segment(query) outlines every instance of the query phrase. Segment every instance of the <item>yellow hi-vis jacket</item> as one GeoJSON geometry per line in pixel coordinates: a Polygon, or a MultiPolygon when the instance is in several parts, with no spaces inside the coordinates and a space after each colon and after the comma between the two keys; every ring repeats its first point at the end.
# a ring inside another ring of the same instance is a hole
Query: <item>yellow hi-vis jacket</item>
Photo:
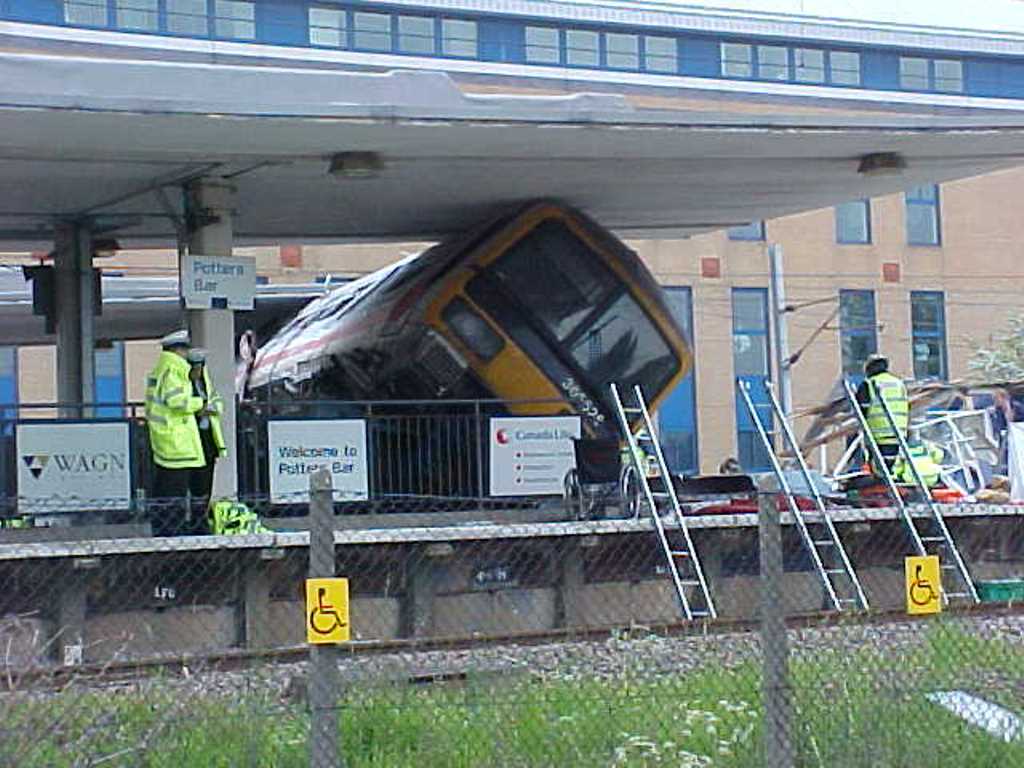
{"type": "Polygon", "coordinates": [[[897,444],[898,440],[881,405],[882,400],[887,405],[894,424],[899,432],[905,437],[909,424],[909,401],[906,388],[902,380],[887,371],[866,379],[871,398],[870,404],[866,414],[867,425],[878,445],[897,444]]]}
{"type": "Polygon", "coordinates": [[[209,416],[211,432],[218,458],[226,456],[226,446],[223,436],[221,421],[221,416],[223,409],[223,400],[213,387],[209,375],[208,369],[204,365],[203,372],[204,385],[207,396],[207,407],[213,413],[209,416]]]}
{"type": "Polygon", "coordinates": [[[205,466],[205,459],[195,414],[203,408],[204,402],[202,398],[194,396],[192,383],[189,377],[190,365],[185,359],[173,352],[163,351],[147,379],[146,394],[146,417],[153,459],[156,464],[167,469],[199,468],[205,466]]]}

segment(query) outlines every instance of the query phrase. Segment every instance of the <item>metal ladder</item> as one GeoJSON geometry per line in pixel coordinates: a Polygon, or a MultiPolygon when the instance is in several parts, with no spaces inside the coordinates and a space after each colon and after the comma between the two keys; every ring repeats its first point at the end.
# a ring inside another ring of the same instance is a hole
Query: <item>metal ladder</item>
{"type": "Polygon", "coordinates": [[[781,425],[786,442],[796,459],[802,476],[815,504],[815,513],[801,509],[750,394],[748,381],[738,380],[737,385],[763,445],[770,459],[773,470],[799,532],[801,540],[810,557],[823,586],[828,602],[835,611],[840,612],[854,606],[867,612],[869,606],[865,593],[827,510],[824,500],[813,481],[808,467],[787,419],[770,384],[765,384],[774,416],[781,425]]]}
{"type": "Polygon", "coordinates": [[[677,497],[671,475],[665,461],[662,449],[654,434],[653,425],[640,386],[635,386],[633,393],[637,403],[637,407],[626,407],[614,382],[610,387],[620,427],[629,448],[630,459],[636,471],[640,488],[654,524],[682,613],[686,620],[701,618],[716,619],[717,613],[701,565],[677,497]],[[640,446],[641,442],[653,446],[659,472],[666,490],[655,494],[648,481],[646,463],[640,446]],[[672,542],[658,509],[657,499],[667,499],[682,542],[672,542]],[[687,587],[697,587],[697,596],[703,599],[703,607],[692,604],[686,593],[687,587]],[[630,426],[630,415],[642,416],[643,427],[634,435],[630,426]]]}
{"type": "Polygon", "coordinates": [[[920,556],[939,555],[941,572],[953,575],[963,587],[955,591],[942,590],[943,600],[946,604],[952,599],[966,599],[975,604],[980,602],[974,581],[939,509],[913,461],[905,437],[897,428],[890,409],[884,399],[877,398],[891,430],[898,438],[899,454],[910,467],[916,489],[926,503],[930,514],[922,521],[929,525],[930,530],[922,532],[904,501],[892,476],[856,399],[856,394],[849,381],[844,379],[843,383],[846,396],[860,426],[865,445],[869,448],[873,464],[881,472],[890,496],[893,500],[910,535],[915,552],[920,556]]]}

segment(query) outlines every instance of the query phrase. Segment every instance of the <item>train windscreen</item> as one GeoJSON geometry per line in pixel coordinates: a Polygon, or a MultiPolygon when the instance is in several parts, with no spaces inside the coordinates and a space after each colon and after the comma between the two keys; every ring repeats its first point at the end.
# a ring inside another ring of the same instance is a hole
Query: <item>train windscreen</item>
{"type": "MultiPolygon", "coordinates": [[[[497,319],[508,334],[527,351],[533,346],[520,337],[526,326],[555,342],[553,346],[564,351],[563,356],[595,396],[604,402],[608,396],[608,384],[615,382],[627,388],[639,383],[646,394],[659,393],[679,369],[679,360],[640,304],[634,298],[620,278],[606,265],[604,256],[592,250],[563,223],[549,220],[538,225],[469,283],[467,291],[474,302],[497,319]],[[510,307],[517,307],[519,317],[509,317],[510,307]]],[[[554,378],[562,376],[561,371],[545,371],[554,378]]],[[[546,370],[544,360],[535,361],[546,370]]]]}

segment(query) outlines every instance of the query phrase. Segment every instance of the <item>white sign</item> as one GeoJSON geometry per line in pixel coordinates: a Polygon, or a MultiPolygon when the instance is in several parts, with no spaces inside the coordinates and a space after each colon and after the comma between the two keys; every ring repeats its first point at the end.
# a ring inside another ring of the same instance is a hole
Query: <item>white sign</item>
{"type": "Polygon", "coordinates": [[[131,483],[129,425],[125,422],[65,422],[60,423],[18,424],[16,430],[16,447],[18,462],[17,480],[19,511],[25,514],[76,511],[88,508],[118,510],[128,509],[131,505],[131,483]]]}
{"type": "Polygon", "coordinates": [[[239,310],[252,310],[256,286],[256,259],[248,257],[206,256],[188,253],[181,262],[180,291],[187,309],[200,309],[219,308],[239,310]]]}
{"type": "Polygon", "coordinates": [[[581,422],[578,416],[558,417],[496,418],[490,419],[490,495],[495,496],[558,495],[562,494],[565,474],[576,465],[572,440],[581,436],[581,422]]]}
{"type": "Polygon", "coordinates": [[[331,472],[335,500],[368,499],[368,474],[366,452],[366,426],[364,420],[276,420],[268,423],[270,492],[272,503],[308,502],[309,481],[312,474],[324,467],[331,472]]]}

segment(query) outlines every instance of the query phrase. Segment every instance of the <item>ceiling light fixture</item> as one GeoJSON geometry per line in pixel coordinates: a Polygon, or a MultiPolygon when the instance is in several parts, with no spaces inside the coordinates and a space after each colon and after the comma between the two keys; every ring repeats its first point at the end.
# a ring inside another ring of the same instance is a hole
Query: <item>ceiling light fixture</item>
{"type": "Polygon", "coordinates": [[[865,176],[895,175],[900,173],[907,168],[906,158],[900,153],[892,152],[880,152],[863,155],[859,160],[858,173],[865,176]]]}
{"type": "Polygon", "coordinates": [[[366,151],[339,152],[330,158],[329,174],[339,177],[350,178],[375,178],[384,167],[379,153],[366,151]]]}

